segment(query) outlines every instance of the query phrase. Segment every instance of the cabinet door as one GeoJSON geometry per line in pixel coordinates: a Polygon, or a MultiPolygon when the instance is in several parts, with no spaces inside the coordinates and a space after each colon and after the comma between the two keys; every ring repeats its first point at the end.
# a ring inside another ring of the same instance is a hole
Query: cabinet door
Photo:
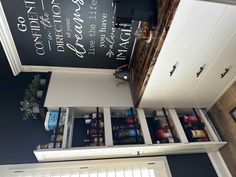
{"type": "Polygon", "coordinates": [[[229,38],[228,41],[219,53],[216,60],[214,62],[209,70],[199,83],[193,90],[193,91],[188,99],[188,103],[196,107],[204,107],[209,108],[225,91],[233,82],[236,78],[236,59],[235,61],[236,52],[235,48],[236,44],[236,29],[229,38]]]}
{"type": "Polygon", "coordinates": [[[202,48],[210,36],[224,11],[226,7],[225,5],[222,5],[205,2],[197,1],[181,1],[168,33],[166,39],[162,48],[147,85],[140,104],[141,107],[167,107],[170,103],[171,99],[174,94],[176,90],[194,62],[202,48]],[[173,72],[172,76],[169,75],[172,70],[173,72]]]}
{"type": "MultiPolygon", "coordinates": [[[[191,93],[194,87],[199,84],[200,81],[207,72],[214,61],[222,50],[229,40],[236,28],[236,7],[234,6],[230,6],[232,7],[228,7],[226,11],[223,11],[226,9],[222,9],[222,11],[221,17],[210,37],[205,44],[202,49],[200,53],[188,74],[181,83],[172,99],[171,103],[170,103],[169,107],[191,107],[195,106],[193,105],[188,102],[187,103],[187,98],[191,93]]],[[[219,18],[220,14],[218,13],[219,18]]]]}

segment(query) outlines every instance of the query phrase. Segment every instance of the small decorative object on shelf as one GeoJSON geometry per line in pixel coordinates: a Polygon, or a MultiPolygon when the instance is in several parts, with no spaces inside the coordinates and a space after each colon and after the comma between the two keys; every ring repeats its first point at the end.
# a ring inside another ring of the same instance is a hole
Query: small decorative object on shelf
{"type": "Polygon", "coordinates": [[[48,131],[52,130],[51,131],[55,130],[55,129],[57,125],[58,118],[59,112],[55,111],[48,111],[46,114],[45,122],[44,125],[46,130],[48,131]]]}
{"type": "Polygon", "coordinates": [[[37,150],[42,149],[49,149],[53,148],[53,143],[47,143],[49,144],[38,145],[36,148],[37,150]]]}
{"type": "Polygon", "coordinates": [[[146,40],[146,43],[150,43],[152,40],[152,31],[150,30],[147,22],[143,22],[142,26],[138,28],[135,32],[135,34],[134,34],[137,39],[146,40]]]}
{"type": "MultiPolygon", "coordinates": [[[[121,65],[123,66],[119,66],[113,74],[115,77],[116,78],[120,79],[124,81],[132,81],[133,79],[133,70],[128,68],[128,66],[126,65],[121,65]]],[[[118,83],[116,86],[117,86],[120,84],[118,83]]]]}

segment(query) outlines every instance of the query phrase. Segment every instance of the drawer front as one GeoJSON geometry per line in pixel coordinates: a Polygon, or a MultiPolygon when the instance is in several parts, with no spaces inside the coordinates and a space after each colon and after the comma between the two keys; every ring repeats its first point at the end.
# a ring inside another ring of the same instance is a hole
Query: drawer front
{"type": "Polygon", "coordinates": [[[187,103],[187,98],[191,93],[194,87],[196,87],[204,76],[208,71],[209,70],[212,63],[213,63],[224,46],[228,42],[229,38],[235,30],[236,24],[236,7],[232,6],[223,11],[223,8],[221,14],[222,15],[218,14],[219,18],[219,21],[216,26],[214,30],[207,41],[206,42],[200,53],[188,74],[181,83],[172,99],[172,100],[169,107],[192,107],[195,105],[191,105],[188,101],[187,103]],[[230,18],[230,22],[229,24],[229,20],[230,18]]]}
{"type": "Polygon", "coordinates": [[[227,43],[226,44],[219,53],[219,54],[209,70],[199,83],[195,88],[188,99],[188,103],[196,107],[204,107],[209,108],[219,97],[225,90],[227,88],[232,84],[236,77],[236,59],[235,61],[236,52],[235,48],[236,44],[236,31],[234,31],[234,32],[229,38],[227,43]]]}

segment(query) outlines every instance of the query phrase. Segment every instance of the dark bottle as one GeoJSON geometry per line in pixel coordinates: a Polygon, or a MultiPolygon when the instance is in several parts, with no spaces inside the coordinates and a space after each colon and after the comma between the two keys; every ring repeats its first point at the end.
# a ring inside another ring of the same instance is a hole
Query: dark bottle
{"type": "Polygon", "coordinates": [[[135,137],[126,137],[114,142],[114,144],[120,145],[131,144],[138,144],[139,141],[139,143],[143,143],[143,137],[139,136],[137,138],[135,137]],[[138,138],[138,142],[137,141],[138,138]]]}
{"type": "Polygon", "coordinates": [[[183,121],[185,124],[189,123],[193,124],[201,121],[199,119],[197,116],[190,116],[188,115],[183,117],[183,121]]]}
{"type": "Polygon", "coordinates": [[[113,139],[116,140],[120,139],[119,136],[118,132],[116,131],[114,131],[113,134],[113,139]]]}
{"type": "Polygon", "coordinates": [[[92,121],[91,124],[92,127],[97,127],[98,126],[97,121],[92,121]]]}
{"type": "Polygon", "coordinates": [[[84,139],[84,142],[87,143],[92,143],[95,142],[91,139],[84,139]]]}
{"type": "Polygon", "coordinates": [[[171,138],[172,136],[172,134],[169,128],[162,128],[157,130],[156,131],[156,137],[161,139],[164,138],[171,138]]]}
{"type": "Polygon", "coordinates": [[[113,131],[115,131],[121,129],[131,129],[136,127],[138,130],[140,128],[140,124],[135,124],[137,125],[131,124],[129,125],[125,125],[113,126],[113,131]]]}
{"type": "Polygon", "coordinates": [[[133,116],[133,113],[132,108],[131,108],[127,110],[127,116],[130,117],[128,116],[133,116]]]}
{"type": "Polygon", "coordinates": [[[192,141],[197,142],[206,142],[210,140],[207,138],[196,138],[192,141]]]}
{"type": "Polygon", "coordinates": [[[129,128],[135,128],[136,126],[136,129],[140,129],[141,128],[140,124],[134,124],[136,125],[132,124],[134,125],[129,125],[129,128]]]}
{"type": "Polygon", "coordinates": [[[155,129],[160,129],[161,127],[160,119],[153,118],[153,122],[155,129]]]}
{"type": "Polygon", "coordinates": [[[104,127],[104,122],[100,121],[99,123],[99,127],[102,128],[104,127]]]}
{"type": "Polygon", "coordinates": [[[97,134],[97,128],[91,128],[90,131],[90,135],[97,134]]]}
{"type": "Polygon", "coordinates": [[[136,123],[135,122],[135,121],[134,117],[130,116],[126,118],[126,121],[128,125],[136,123]]]}
{"type": "Polygon", "coordinates": [[[196,129],[204,129],[205,125],[204,123],[200,122],[196,122],[194,123],[188,123],[184,125],[185,128],[196,129]]]}
{"type": "Polygon", "coordinates": [[[160,127],[162,128],[169,127],[168,122],[166,118],[162,118],[161,120],[160,118],[160,127]]]}
{"type": "Polygon", "coordinates": [[[89,145],[89,144],[96,143],[98,142],[98,138],[96,137],[94,138],[87,138],[83,140],[83,141],[89,145]]]}
{"type": "Polygon", "coordinates": [[[119,129],[119,126],[112,126],[112,130],[115,131],[119,129]]]}
{"type": "Polygon", "coordinates": [[[85,122],[86,124],[90,124],[92,120],[93,119],[87,118],[85,118],[85,122]]]}
{"type": "Polygon", "coordinates": [[[157,144],[168,143],[174,143],[179,142],[179,139],[175,137],[169,137],[171,138],[167,138],[157,139],[157,144]]]}
{"type": "Polygon", "coordinates": [[[139,133],[138,129],[137,131],[134,129],[119,129],[118,133],[119,131],[119,137],[124,137],[128,136],[133,137],[137,136],[139,133]]]}
{"type": "Polygon", "coordinates": [[[104,142],[100,142],[99,145],[100,146],[105,146],[105,143],[104,142]]]}
{"type": "Polygon", "coordinates": [[[161,110],[157,110],[153,112],[154,117],[165,117],[165,115],[163,111],[161,110]]]}

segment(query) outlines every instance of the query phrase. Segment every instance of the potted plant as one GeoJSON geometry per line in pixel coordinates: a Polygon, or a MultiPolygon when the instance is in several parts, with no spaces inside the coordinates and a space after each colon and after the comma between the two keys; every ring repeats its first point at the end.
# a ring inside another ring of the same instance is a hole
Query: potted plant
{"type": "Polygon", "coordinates": [[[36,92],[37,99],[38,98],[42,98],[43,94],[43,90],[39,89],[41,88],[39,87],[43,85],[41,84],[45,82],[41,80],[44,80],[40,78],[42,77],[38,74],[36,75],[35,75],[33,80],[32,81],[32,82],[29,86],[30,90],[33,90],[31,91],[36,92]]]}
{"type": "Polygon", "coordinates": [[[39,90],[40,84],[40,80],[41,78],[39,74],[38,74],[36,75],[35,75],[33,80],[32,81],[28,86],[28,87],[25,91],[24,97],[22,101],[20,103],[20,109],[24,114],[23,119],[26,120],[30,118],[35,119],[37,119],[37,116],[40,112],[39,104],[37,102],[39,97],[42,97],[43,91],[39,90]]]}
{"type": "Polygon", "coordinates": [[[41,86],[45,86],[46,84],[46,79],[42,78],[40,78],[40,84],[41,86]]]}
{"type": "Polygon", "coordinates": [[[36,119],[38,118],[37,114],[40,113],[35,111],[37,109],[33,108],[35,107],[35,105],[33,101],[25,100],[24,100],[20,102],[20,106],[21,104],[20,110],[24,113],[23,116],[23,120],[26,120],[32,118],[32,119],[36,119]]]}

